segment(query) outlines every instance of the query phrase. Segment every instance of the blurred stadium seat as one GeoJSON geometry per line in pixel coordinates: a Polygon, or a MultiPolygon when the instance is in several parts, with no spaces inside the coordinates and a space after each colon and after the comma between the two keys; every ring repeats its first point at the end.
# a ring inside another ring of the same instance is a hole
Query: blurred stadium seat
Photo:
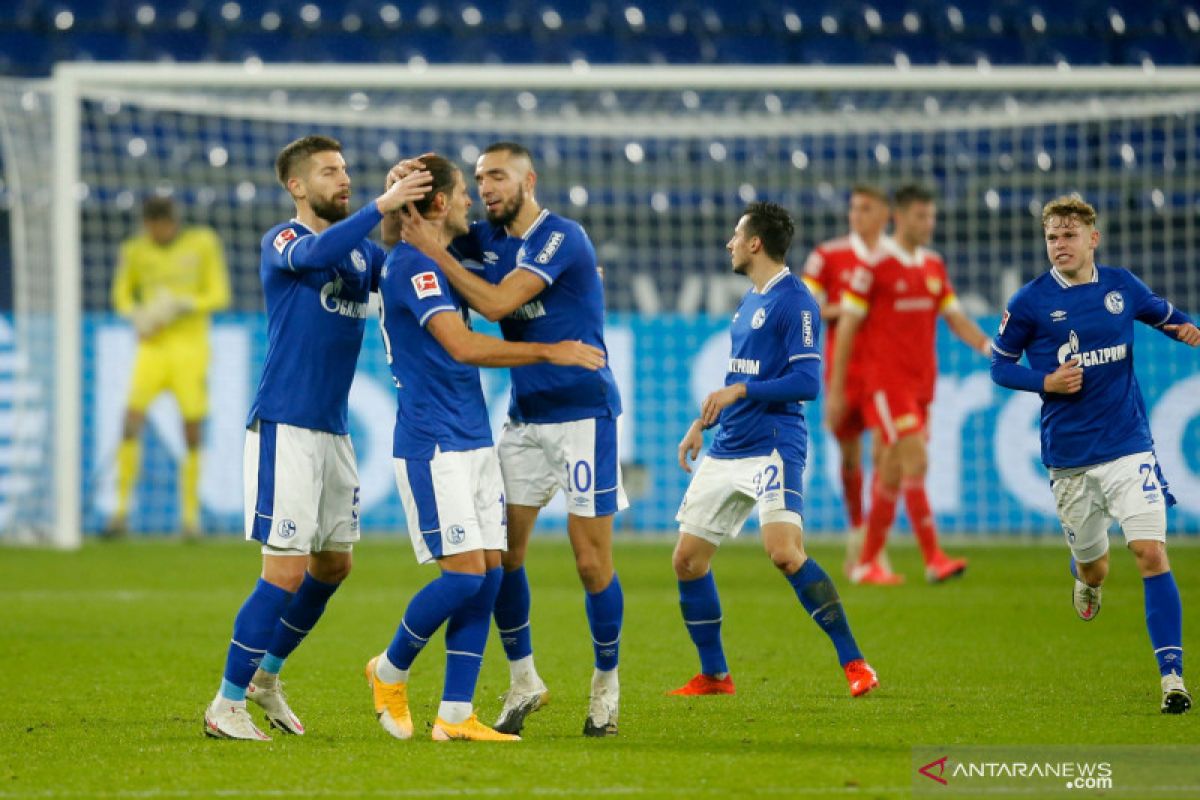
{"type": "Polygon", "coordinates": [[[55,59],[170,58],[181,61],[257,58],[277,62],[289,60],[364,63],[420,58],[435,64],[459,60],[475,63],[565,63],[581,59],[591,63],[908,64],[1097,64],[1189,65],[1200,61],[1200,12],[1196,3],[1173,0],[1050,0],[980,3],[967,0],[687,0],[670,4],[642,0],[298,0],[12,0],[0,20],[0,31],[19,34],[0,41],[0,74],[45,75],[55,59]]]}

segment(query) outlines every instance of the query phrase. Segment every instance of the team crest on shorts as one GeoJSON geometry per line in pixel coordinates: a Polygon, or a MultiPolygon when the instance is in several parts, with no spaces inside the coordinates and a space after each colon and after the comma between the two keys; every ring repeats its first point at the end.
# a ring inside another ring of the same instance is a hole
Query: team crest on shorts
{"type": "Polygon", "coordinates": [[[766,316],[766,310],[760,307],[754,314],[751,321],[751,327],[754,329],[758,329],[762,327],[765,322],[766,316]]]}
{"type": "Polygon", "coordinates": [[[455,545],[462,544],[465,540],[465,529],[460,525],[453,525],[446,531],[446,537],[448,542],[455,545]]]}
{"type": "Polygon", "coordinates": [[[277,533],[281,539],[289,539],[295,536],[296,532],[296,524],[291,519],[283,519],[277,525],[277,533]]]}
{"type": "Polygon", "coordinates": [[[1123,295],[1118,291],[1112,291],[1105,296],[1104,303],[1107,310],[1114,315],[1118,315],[1122,313],[1124,309],[1124,302],[1123,295]]]}

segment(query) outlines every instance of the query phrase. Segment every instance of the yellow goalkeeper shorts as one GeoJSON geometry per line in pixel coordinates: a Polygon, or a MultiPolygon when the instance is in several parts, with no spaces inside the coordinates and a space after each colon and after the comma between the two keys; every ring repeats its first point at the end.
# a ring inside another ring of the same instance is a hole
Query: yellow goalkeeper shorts
{"type": "Polygon", "coordinates": [[[128,408],[144,414],[162,392],[169,391],[174,395],[184,420],[190,422],[202,420],[208,412],[207,383],[207,371],[209,359],[209,346],[206,338],[198,342],[160,342],[154,339],[139,341],[130,385],[128,408]]]}

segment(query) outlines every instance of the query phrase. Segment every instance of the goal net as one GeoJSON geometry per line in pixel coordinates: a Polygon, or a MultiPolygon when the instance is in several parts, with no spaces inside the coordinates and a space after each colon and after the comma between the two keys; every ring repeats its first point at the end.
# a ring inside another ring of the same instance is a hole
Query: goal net
{"type": "MultiPolygon", "coordinates": [[[[793,212],[798,230],[788,263],[798,269],[813,245],[845,233],[847,194],[853,184],[925,183],[939,195],[939,222],[934,241],[967,308],[990,332],[1008,295],[1046,267],[1038,213],[1050,197],[1076,191],[1100,211],[1101,262],[1129,267],[1183,309],[1200,310],[1200,70],[1043,70],[739,69],[405,68],[65,65],[49,83],[5,83],[0,94],[0,128],[12,270],[11,305],[0,321],[0,524],[6,537],[33,536],[68,543],[101,528],[114,506],[114,462],[135,340],[131,327],[112,313],[109,296],[119,243],[138,230],[141,200],[155,192],[176,198],[185,223],[212,226],[222,239],[233,286],[233,308],[215,318],[201,489],[205,528],[230,531],[240,526],[242,426],[265,352],[265,324],[258,272],[260,236],[293,211],[272,173],[276,152],[297,137],[318,131],[341,139],[354,183],[354,206],[374,196],[389,165],[401,157],[435,150],[471,171],[479,151],[496,140],[519,140],[535,153],[540,203],[584,224],[604,268],[611,357],[627,408],[621,423],[622,460],[633,507],[618,518],[621,531],[669,531],[688,478],[676,464],[676,446],[703,395],[722,382],[729,316],[747,284],[729,271],[724,245],[744,204],[757,198],[780,202],[793,212]]],[[[943,330],[931,449],[931,499],[941,528],[960,533],[1057,535],[1048,483],[1038,460],[1037,399],[991,385],[986,362],[943,330]]],[[[1182,502],[1173,527],[1200,532],[1200,360],[1149,331],[1139,338],[1137,368],[1154,424],[1161,461],[1182,502]]],[[[403,529],[389,461],[393,397],[376,330],[370,326],[351,400],[352,428],[360,460],[365,530],[403,529]]],[[[178,526],[177,468],[184,446],[174,400],[164,395],[150,413],[129,524],[139,532],[173,531],[178,526]]],[[[819,400],[808,409],[811,438],[806,495],[806,528],[821,532],[845,528],[834,448],[822,426],[819,400]]],[[[485,370],[485,388],[497,425],[505,412],[506,372],[485,370]]],[[[549,510],[550,525],[561,524],[564,510],[549,510]]]]}

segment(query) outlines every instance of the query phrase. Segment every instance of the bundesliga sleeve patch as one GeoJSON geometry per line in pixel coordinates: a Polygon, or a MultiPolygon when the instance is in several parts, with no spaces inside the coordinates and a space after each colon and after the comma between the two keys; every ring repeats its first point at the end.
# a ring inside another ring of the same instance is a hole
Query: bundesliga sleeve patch
{"type": "Polygon", "coordinates": [[[411,279],[413,285],[418,299],[425,299],[432,296],[437,296],[442,294],[439,282],[437,276],[434,272],[427,271],[414,275],[411,279]]]}
{"type": "Polygon", "coordinates": [[[288,243],[296,239],[297,235],[295,230],[291,228],[285,228],[278,233],[273,242],[274,249],[280,254],[282,254],[288,243]]]}
{"type": "Polygon", "coordinates": [[[999,333],[1003,334],[1010,317],[1010,312],[1007,310],[1005,310],[1002,316],[999,327],[999,333]]]}

